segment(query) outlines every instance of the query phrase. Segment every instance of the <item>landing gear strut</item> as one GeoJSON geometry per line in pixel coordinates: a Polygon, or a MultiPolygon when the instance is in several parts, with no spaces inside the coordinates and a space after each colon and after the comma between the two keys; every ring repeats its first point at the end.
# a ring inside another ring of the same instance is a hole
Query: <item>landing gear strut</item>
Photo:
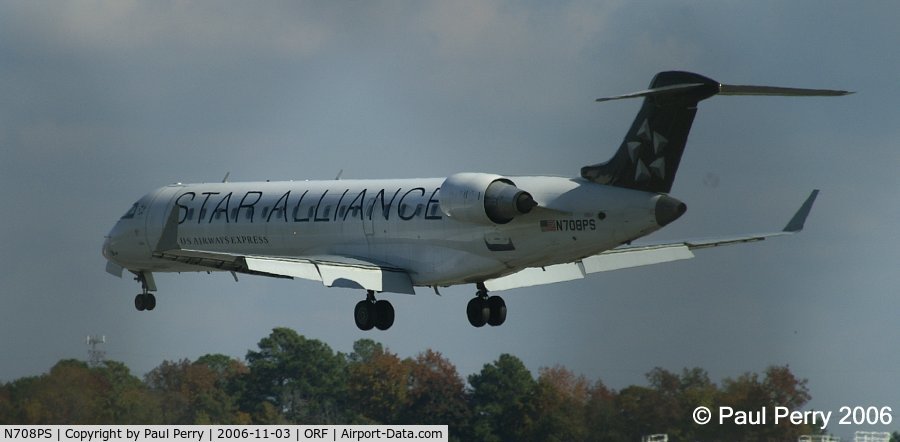
{"type": "Polygon", "coordinates": [[[354,311],[354,317],[357,327],[361,330],[370,330],[374,327],[380,330],[387,330],[393,325],[395,314],[393,306],[387,300],[380,300],[376,301],[373,290],[367,290],[367,299],[356,304],[354,311]]]}
{"type": "Polygon", "coordinates": [[[139,311],[152,311],[156,305],[156,297],[149,291],[156,288],[152,281],[152,276],[151,276],[142,272],[136,274],[135,280],[141,283],[142,289],[142,293],[135,296],[134,302],[135,308],[139,311]]]}
{"type": "Polygon", "coordinates": [[[488,291],[482,281],[476,284],[477,288],[476,297],[469,301],[467,308],[467,316],[470,324],[476,327],[481,327],[487,324],[493,326],[497,326],[501,325],[505,322],[507,311],[505,302],[500,296],[488,296],[488,291]]]}

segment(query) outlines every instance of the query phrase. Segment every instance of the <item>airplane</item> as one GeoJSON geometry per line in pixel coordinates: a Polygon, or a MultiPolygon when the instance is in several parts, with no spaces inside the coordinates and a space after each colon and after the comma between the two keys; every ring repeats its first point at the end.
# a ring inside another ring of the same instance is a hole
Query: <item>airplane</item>
{"type": "Polygon", "coordinates": [[[415,294],[415,287],[430,287],[438,296],[442,287],[474,283],[477,295],[468,302],[466,315],[472,327],[503,325],[508,312],[504,299],[491,292],[578,279],[593,273],[693,258],[693,250],[758,241],[801,231],[819,191],[814,189],[780,232],[639,245],[633,242],[681,218],[688,207],[670,194],[699,101],[718,95],[841,96],[851,91],[723,84],[693,72],[668,71],[655,74],[648,89],[595,101],[643,98],[643,104],[618,149],[608,161],[583,167],[578,177],[512,176],[477,172],[454,173],[444,178],[259,182],[226,182],[169,185],[150,192],[134,203],[106,236],[102,249],[109,273],[120,278],[126,268],[143,289],[133,300],[137,311],[152,311],[156,305],[154,272],[222,271],[253,275],[319,281],[326,286],[364,290],[366,298],[354,307],[354,321],[360,330],[387,330],[394,324],[395,312],[390,301],[375,298],[377,293],[415,294]]]}

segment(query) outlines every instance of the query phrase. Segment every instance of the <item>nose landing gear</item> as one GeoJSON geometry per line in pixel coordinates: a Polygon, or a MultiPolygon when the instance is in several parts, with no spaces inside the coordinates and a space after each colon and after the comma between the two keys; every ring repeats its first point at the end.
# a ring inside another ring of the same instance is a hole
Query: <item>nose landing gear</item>
{"type": "Polygon", "coordinates": [[[467,316],[470,324],[476,327],[481,327],[487,324],[491,326],[497,326],[502,325],[505,321],[507,313],[507,309],[504,299],[498,296],[488,296],[488,291],[482,281],[476,284],[477,290],[476,297],[469,301],[467,308],[467,316]]]}
{"type": "Polygon", "coordinates": [[[395,314],[394,309],[390,302],[383,300],[376,301],[373,290],[367,290],[367,299],[356,304],[354,311],[354,317],[357,327],[361,330],[365,331],[370,330],[374,327],[380,330],[387,330],[393,325],[395,314]]]}

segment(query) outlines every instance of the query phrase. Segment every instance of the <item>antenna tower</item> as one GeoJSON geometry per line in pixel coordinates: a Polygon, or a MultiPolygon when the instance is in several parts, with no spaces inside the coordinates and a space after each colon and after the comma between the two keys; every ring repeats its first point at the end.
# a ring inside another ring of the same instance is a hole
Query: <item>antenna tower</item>
{"type": "Polygon", "coordinates": [[[105,335],[101,336],[92,335],[86,337],[86,344],[90,346],[88,353],[88,363],[90,367],[99,367],[105,359],[106,354],[105,350],[98,349],[98,344],[104,344],[106,341],[105,335]]]}

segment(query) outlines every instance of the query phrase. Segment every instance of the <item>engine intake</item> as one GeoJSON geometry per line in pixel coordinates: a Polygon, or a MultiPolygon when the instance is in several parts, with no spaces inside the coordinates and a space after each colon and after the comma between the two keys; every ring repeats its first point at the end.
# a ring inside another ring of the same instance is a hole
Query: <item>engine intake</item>
{"type": "Polygon", "coordinates": [[[446,216],[462,221],[483,224],[505,224],[511,221],[517,216],[529,213],[537,204],[529,193],[520,189],[509,179],[498,175],[479,173],[460,173],[449,176],[441,186],[440,195],[440,206],[442,211],[446,216]]]}

